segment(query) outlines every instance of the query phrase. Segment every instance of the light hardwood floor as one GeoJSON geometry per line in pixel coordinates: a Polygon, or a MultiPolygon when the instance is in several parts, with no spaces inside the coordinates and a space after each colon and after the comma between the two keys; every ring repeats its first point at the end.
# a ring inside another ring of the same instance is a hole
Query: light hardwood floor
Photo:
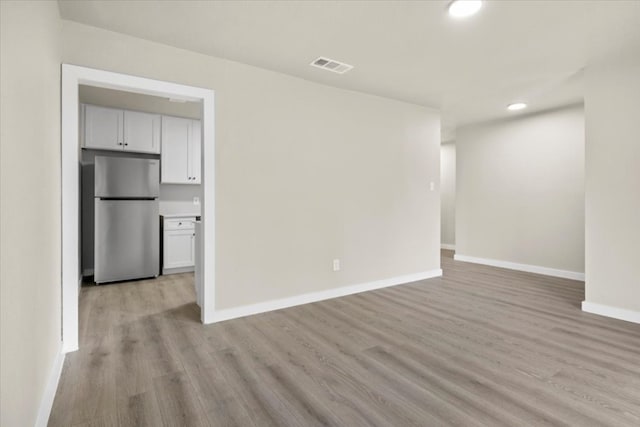
{"type": "Polygon", "coordinates": [[[451,251],[443,251],[444,277],[321,302],[207,326],[200,325],[189,274],[162,277],[158,280],[82,288],[80,305],[81,337],[80,351],[67,355],[49,426],[204,426],[313,426],[317,425],[356,426],[455,425],[462,426],[589,425],[640,426],[640,326],[580,312],[584,283],[453,261],[451,251]]]}

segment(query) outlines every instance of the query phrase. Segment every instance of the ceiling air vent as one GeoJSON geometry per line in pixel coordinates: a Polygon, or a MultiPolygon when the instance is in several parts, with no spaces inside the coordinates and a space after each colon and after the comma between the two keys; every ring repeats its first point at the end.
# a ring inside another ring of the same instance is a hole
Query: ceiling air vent
{"type": "Polygon", "coordinates": [[[312,66],[340,74],[343,74],[355,67],[351,65],[334,60],[327,58],[323,57],[319,57],[310,64],[312,66]]]}

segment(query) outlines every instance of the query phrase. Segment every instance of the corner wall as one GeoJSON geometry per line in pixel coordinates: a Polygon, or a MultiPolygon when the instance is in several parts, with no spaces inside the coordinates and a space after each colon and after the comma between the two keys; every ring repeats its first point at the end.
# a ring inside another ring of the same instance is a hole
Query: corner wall
{"type": "Polygon", "coordinates": [[[456,146],[454,141],[441,145],[441,173],[440,180],[441,202],[441,243],[443,248],[451,248],[455,246],[455,214],[456,192],[456,146]]]}
{"type": "Polygon", "coordinates": [[[640,323],[640,62],[637,56],[626,55],[624,59],[613,60],[586,68],[586,94],[585,98],[586,126],[586,295],[583,309],[605,315],[622,318],[640,323]]]}
{"type": "Polygon", "coordinates": [[[45,423],[55,390],[47,387],[55,383],[62,361],[60,354],[61,322],[60,116],[60,56],[59,47],[60,25],[57,1],[17,2],[1,1],[0,6],[0,85],[0,153],[1,218],[0,223],[1,247],[0,252],[1,277],[0,284],[1,341],[0,348],[0,426],[30,426],[45,423]]]}
{"type": "Polygon", "coordinates": [[[567,277],[580,278],[584,270],[584,114],[582,105],[459,129],[456,140],[457,169],[456,190],[456,256],[463,260],[472,258],[518,264],[512,267],[567,277]]]}

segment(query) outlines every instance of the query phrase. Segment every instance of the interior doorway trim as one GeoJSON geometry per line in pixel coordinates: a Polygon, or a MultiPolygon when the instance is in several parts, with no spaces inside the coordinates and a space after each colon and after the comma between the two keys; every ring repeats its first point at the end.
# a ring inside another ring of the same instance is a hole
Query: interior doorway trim
{"type": "Polygon", "coordinates": [[[79,84],[161,97],[183,99],[189,101],[201,101],[202,109],[203,198],[201,202],[202,236],[202,296],[201,319],[204,324],[213,323],[215,304],[215,135],[214,94],[213,90],[67,64],[62,64],[61,121],[62,248],[62,353],[76,351],[79,347],[79,288],[81,277],[79,258],[80,251],[79,192],[79,170],[80,160],[79,131],[79,84]]]}

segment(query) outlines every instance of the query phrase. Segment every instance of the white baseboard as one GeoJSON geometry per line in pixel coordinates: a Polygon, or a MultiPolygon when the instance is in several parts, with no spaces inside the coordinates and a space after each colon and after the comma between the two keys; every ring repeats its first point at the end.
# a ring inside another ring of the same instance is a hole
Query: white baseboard
{"type": "Polygon", "coordinates": [[[37,427],[46,427],[48,423],[58,386],[65,358],[65,353],[62,352],[62,344],[60,344],[56,358],[54,361],[40,404],[35,425],[37,427]]]}
{"type": "Polygon", "coordinates": [[[441,249],[451,250],[455,250],[455,244],[451,244],[443,243],[441,245],[441,249]]]}
{"type": "Polygon", "coordinates": [[[213,322],[218,322],[286,308],[354,294],[418,281],[442,276],[442,269],[436,269],[434,270],[391,278],[365,283],[353,285],[322,291],[309,293],[291,297],[268,301],[261,303],[247,305],[234,308],[220,310],[215,312],[213,322]]]}
{"type": "Polygon", "coordinates": [[[458,254],[454,254],[454,260],[467,262],[486,265],[503,268],[527,272],[551,276],[575,280],[584,281],[585,277],[584,273],[556,269],[533,265],[516,263],[498,260],[481,258],[458,254]]]}
{"type": "Polygon", "coordinates": [[[640,324],[640,312],[606,305],[584,301],[582,303],[582,310],[586,312],[599,315],[613,318],[626,321],[640,324]]]}
{"type": "Polygon", "coordinates": [[[94,275],[94,269],[92,268],[88,268],[83,270],[83,274],[81,274],[85,277],[92,276],[94,275]]]}
{"type": "Polygon", "coordinates": [[[163,269],[162,274],[163,275],[179,274],[181,273],[194,272],[195,270],[195,266],[190,266],[188,267],[181,267],[175,268],[163,269]]]}

